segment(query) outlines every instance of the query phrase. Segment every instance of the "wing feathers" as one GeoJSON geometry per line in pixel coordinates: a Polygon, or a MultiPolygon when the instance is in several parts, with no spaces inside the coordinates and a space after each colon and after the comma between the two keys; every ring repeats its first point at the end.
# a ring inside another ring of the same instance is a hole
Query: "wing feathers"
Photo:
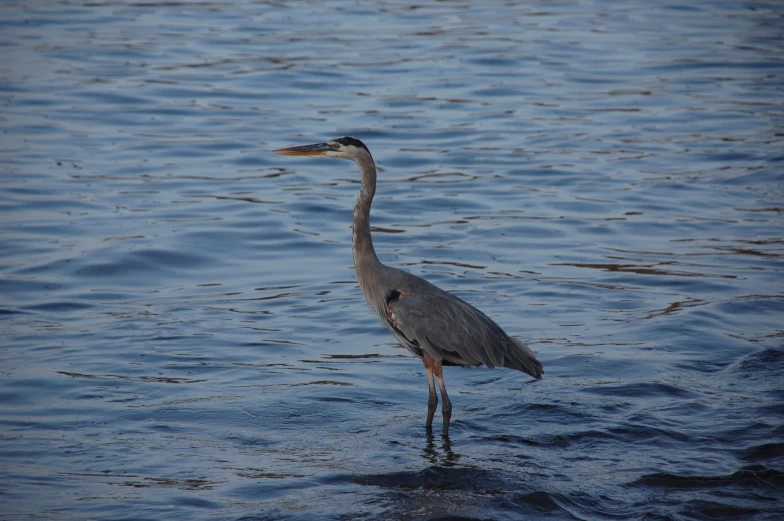
{"type": "Polygon", "coordinates": [[[540,380],[542,373],[542,366],[528,346],[516,339],[510,337],[493,321],[480,311],[453,295],[432,286],[435,290],[427,287],[409,291],[395,290],[391,292],[387,307],[392,327],[410,341],[415,342],[433,358],[461,365],[476,365],[483,364],[490,368],[499,367],[510,367],[524,372],[540,380]]]}

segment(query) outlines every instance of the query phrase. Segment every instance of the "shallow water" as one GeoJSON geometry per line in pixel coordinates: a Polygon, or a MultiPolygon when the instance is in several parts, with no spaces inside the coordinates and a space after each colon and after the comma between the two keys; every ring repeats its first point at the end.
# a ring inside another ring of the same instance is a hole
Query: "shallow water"
{"type": "Polygon", "coordinates": [[[402,519],[780,519],[784,512],[784,231],[784,11],[780,3],[454,2],[411,4],[400,2],[64,2],[0,4],[0,125],[0,270],[0,437],[0,517],[7,519],[402,519]],[[420,275],[476,305],[533,348],[546,370],[540,383],[514,371],[448,368],[444,374],[455,409],[449,441],[424,431],[427,391],[422,364],[397,345],[368,309],[352,273],[350,220],[359,178],[352,163],[273,156],[272,148],[311,143],[349,133],[368,144],[381,171],[372,217],[380,259],[420,275]]]}

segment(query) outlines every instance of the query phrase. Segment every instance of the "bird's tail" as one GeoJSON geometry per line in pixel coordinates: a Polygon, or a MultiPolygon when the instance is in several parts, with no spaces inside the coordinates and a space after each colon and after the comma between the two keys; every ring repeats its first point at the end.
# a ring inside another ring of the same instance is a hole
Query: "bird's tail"
{"type": "Polygon", "coordinates": [[[532,350],[524,343],[516,338],[510,337],[512,344],[505,356],[504,367],[516,369],[526,373],[538,380],[542,379],[543,369],[543,365],[536,358],[532,350]]]}

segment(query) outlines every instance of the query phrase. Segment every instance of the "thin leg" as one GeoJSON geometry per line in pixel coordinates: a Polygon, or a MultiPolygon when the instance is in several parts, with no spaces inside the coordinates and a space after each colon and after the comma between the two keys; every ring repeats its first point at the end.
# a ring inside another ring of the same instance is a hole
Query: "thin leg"
{"type": "Polygon", "coordinates": [[[434,374],[432,369],[426,366],[427,375],[429,386],[428,412],[426,424],[426,427],[429,432],[432,428],[432,423],[435,412],[437,408],[438,402],[437,394],[435,389],[434,374]]]}
{"type": "Polygon", "coordinates": [[[448,438],[449,423],[451,418],[452,406],[446,391],[445,386],[443,380],[442,374],[439,372],[437,376],[439,386],[443,403],[442,405],[443,425],[443,437],[448,438]]]}

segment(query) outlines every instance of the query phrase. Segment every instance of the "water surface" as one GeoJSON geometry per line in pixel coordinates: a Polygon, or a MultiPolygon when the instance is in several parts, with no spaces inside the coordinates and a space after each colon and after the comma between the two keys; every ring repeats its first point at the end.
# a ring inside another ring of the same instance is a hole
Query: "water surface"
{"type": "Polygon", "coordinates": [[[778,2],[633,3],[593,2],[96,2],[0,4],[0,210],[0,332],[0,517],[8,519],[284,519],[780,519],[784,512],[784,232],[784,12],[778,2]],[[371,220],[381,261],[416,273],[471,302],[530,345],[546,368],[542,382],[509,370],[445,370],[455,412],[449,441],[424,430],[427,390],[423,366],[399,347],[366,306],[353,274],[350,221],[359,178],[352,163],[273,156],[272,148],[316,142],[348,134],[366,142],[381,171],[371,220]]]}

